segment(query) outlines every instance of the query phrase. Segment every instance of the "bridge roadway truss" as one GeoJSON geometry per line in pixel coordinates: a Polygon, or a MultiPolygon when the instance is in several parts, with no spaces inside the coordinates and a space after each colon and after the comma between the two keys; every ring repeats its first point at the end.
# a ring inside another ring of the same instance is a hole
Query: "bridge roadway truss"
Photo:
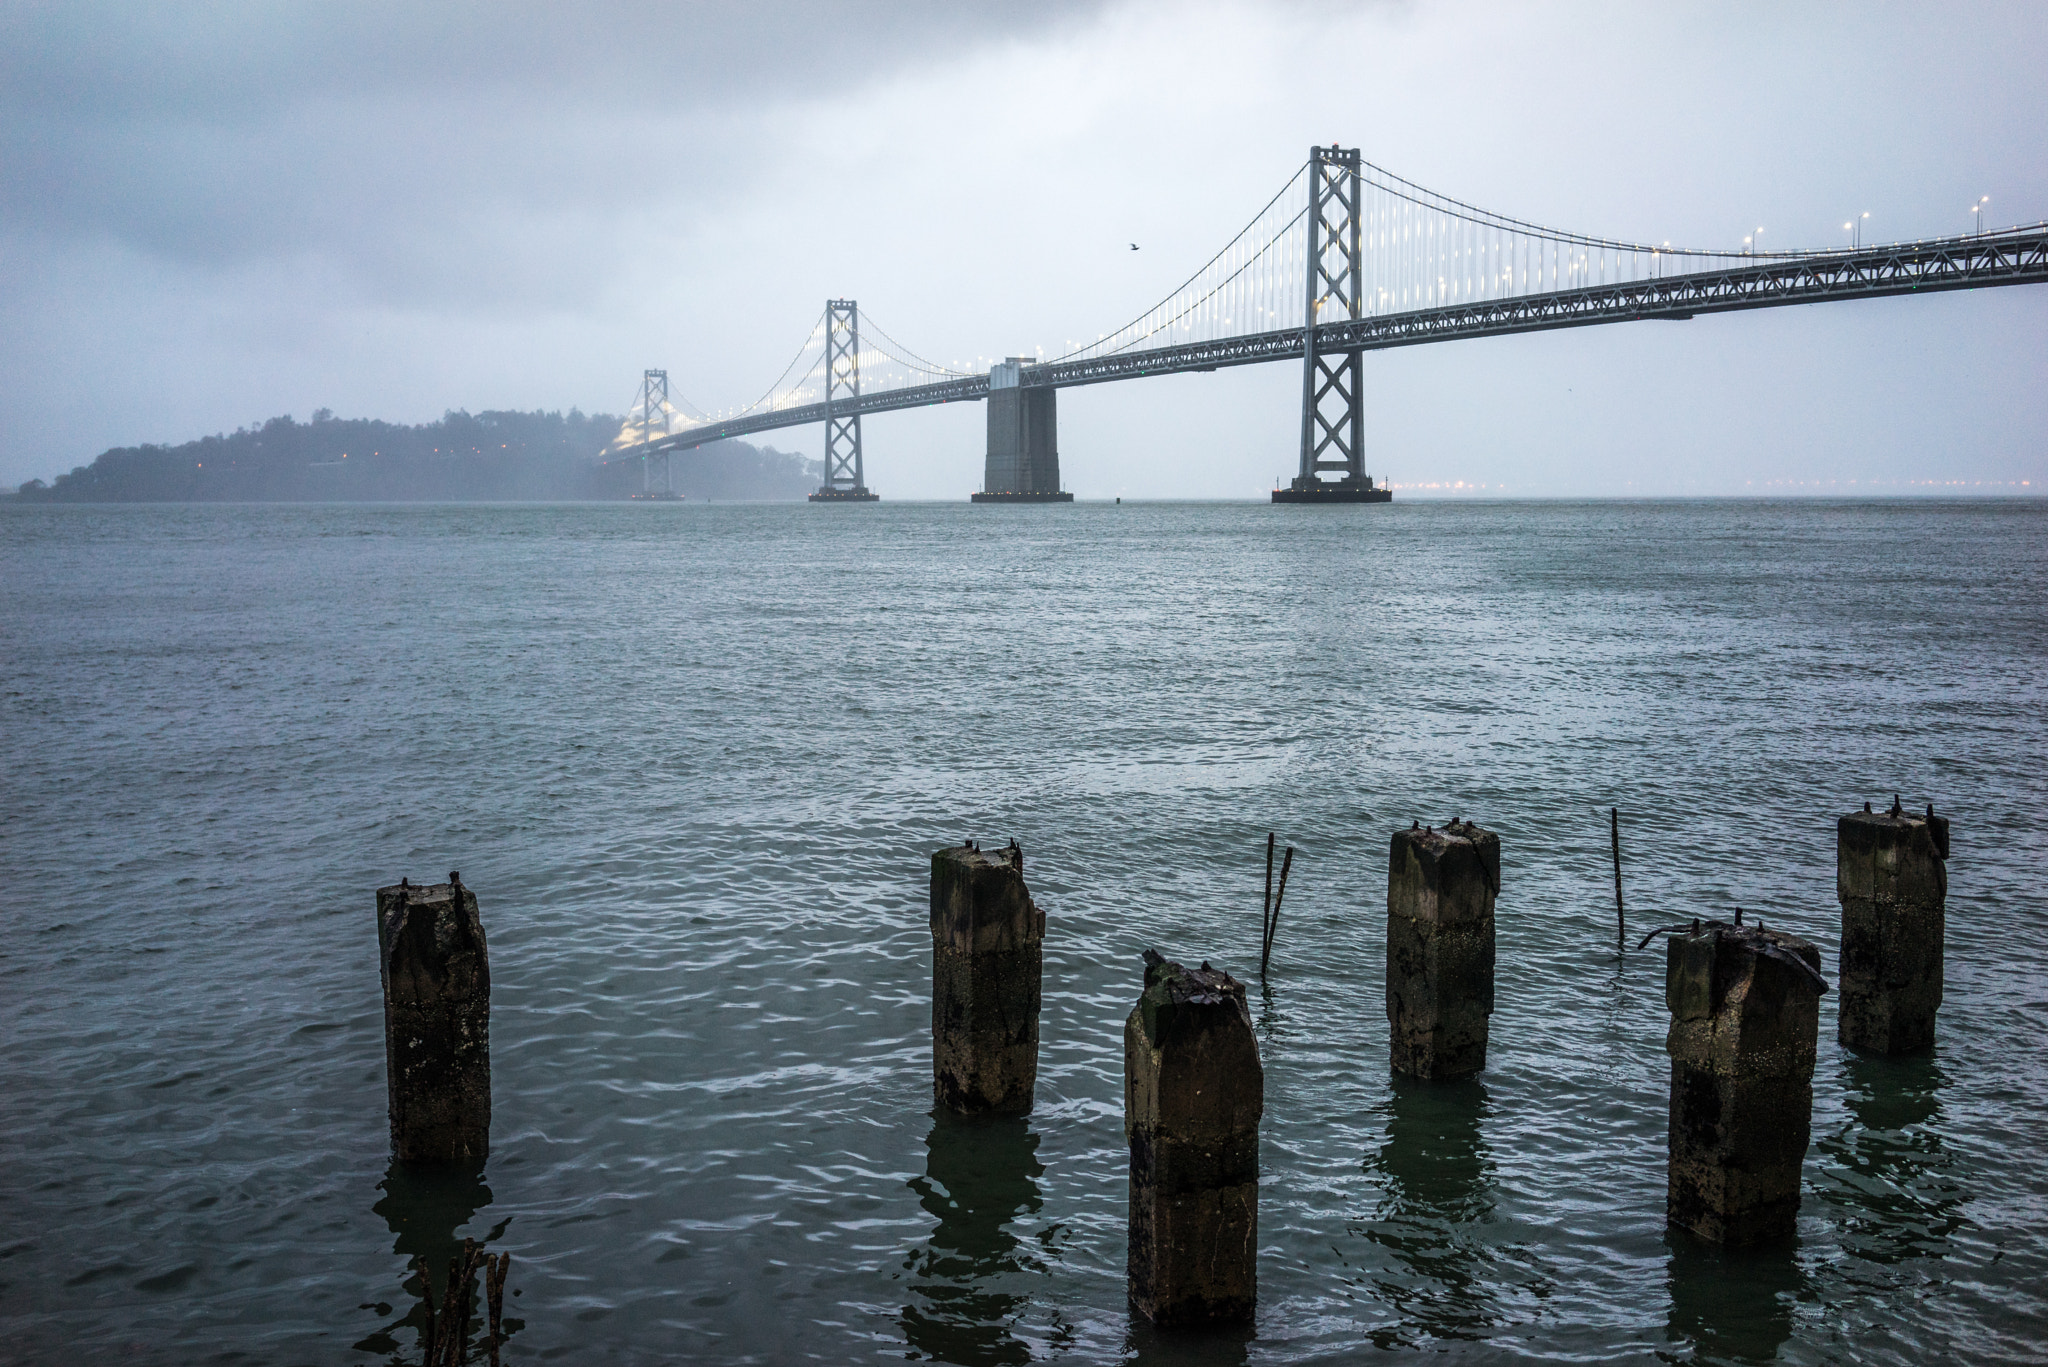
{"type": "MultiPolygon", "coordinates": [[[[2048,283],[2048,226],[1793,257],[1777,257],[1705,271],[1327,322],[1314,327],[1314,347],[1319,357],[1455,340],[1652,319],[1687,319],[1700,314],[2032,283],[2048,283]]],[[[1024,367],[1020,386],[1058,388],[1304,358],[1307,329],[1295,328],[1024,367]]],[[[979,375],[835,400],[830,411],[837,417],[986,399],[988,376],[979,375]]],[[[825,403],[789,407],[698,427],[646,444],[650,454],[826,420],[825,403]]]]}

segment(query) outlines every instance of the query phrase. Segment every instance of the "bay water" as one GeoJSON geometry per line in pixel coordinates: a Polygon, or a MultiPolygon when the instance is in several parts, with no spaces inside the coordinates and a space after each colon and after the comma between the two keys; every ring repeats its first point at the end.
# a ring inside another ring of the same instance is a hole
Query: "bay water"
{"type": "Polygon", "coordinates": [[[2048,1356],[2048,743],[2048,502],[1428,502],[1312,509],[1241,504],[0,507],[0,1361],[368,1364],[417,1360],[417,1260],[444,1262],[465,1235],[513,1255],[506,1362],[1345,1363],[1421,1349],[1447,1361],[2034,1363],[2048,1356]],[[1632,932],[1737,908],[1816,941],[1835,976],[1834,817],[1894,795],[1952,817],[1946,999],[1932,1052],[1890,1060],[1840,1050],[1827,995],[1796,1247],[1725,1254],[1664,1229],[1664,956],[1632,932]],[[1246,979],[1266,1070],[1257,1323],[1243,1334],[1156,1334],[1125,1304],[1121,1036],[1148,947],[1246,979]],[[480,897],[493,966],[494,1133],[477,1171],[405,1171],[389,1163],[372,889],[458,870],[480,897]],[[932,1114],[926,876],[933,848],[1017,838],[1048,923],[1038,1105],[1027,1120],[975,1124],[932,1114]],[[1382,986],[1388,833],[1458,815],[1502,833],[1498,995],[1487,1071],[1458,1085],[1405,1085],[1389,1075],[1382,986]],[[1266,832],[1298,849],[1267,982],[1256,979],[1266,832]],[[1616,956],[1607,809],[1620,808],[1632,948],[1616,956]]]}

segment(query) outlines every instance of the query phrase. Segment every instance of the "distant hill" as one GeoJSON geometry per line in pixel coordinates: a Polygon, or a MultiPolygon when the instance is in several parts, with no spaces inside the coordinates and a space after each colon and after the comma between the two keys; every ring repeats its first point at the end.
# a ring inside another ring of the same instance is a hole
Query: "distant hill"
{"type": "MultiPolygon", "coordinates": [[[[306,424],[282,415],[258,426],[177,445],[114,448],[51,482],[29,480],[14,496],[25,502],[381,501],[599,500],[625,498],[643,487],[639,459],[604,461],[602,451],[621,429],[619,417],[571,412],[450,411],[439,422],[410,426],[365,419],[337,419],[323,408],[306,424]]],[[[766,447],[726,440],[674,456],[673,487],[689,499],[802,500],[820,484],[822,463],[766,447]]]]}

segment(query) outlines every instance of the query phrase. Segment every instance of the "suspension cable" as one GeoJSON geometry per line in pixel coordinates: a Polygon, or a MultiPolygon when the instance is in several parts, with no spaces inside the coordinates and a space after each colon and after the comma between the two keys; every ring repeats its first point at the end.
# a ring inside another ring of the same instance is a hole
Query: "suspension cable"
{"type": "MultiPolygon", "coordinates": [[[[1263,247],[1234,272],[1219,282],[1204,294],[1188,302],[1180,312],[1162,320],[1148,332],[1138,334],[1119,346],[1097,351],[1096,355],[1115,355],[1131,349],[1142,341],[1182,320],[1213,298],[1258,262],[1273,246],[1281,241],[1286,233],[1310,211],[1306,205],[1295,217],[1287,223],[1267,246],[1263,247]]],[[[1054,358],[1049,364],[1067,359],[1080,353],[1070,352],[1063,356],[1054,358]]],[[[1154,311],[1172,300],[1171,294],[1154,311]]],[[[1104,343],[1099,341],[1095,346],[1100,349],[1104,343]]]]}
{"type": "MultiPolygon", "coordinates": [[[[965,378],[972,374],[908,359],[878,344],[863,339],[863,353],[885,358],[910,372],[945,378],[965,378]]],[[[868,384],[870,377],[864,373],[862,380],[864,386],[868,384]]]]}
{"type": "Polygon", "coordinates": [[[901,363],[930,373],[964,377],[968,372],[957,371],[928,360],[898,341],[874,322],[871,315],[863,314],[863,324],[901,351],[904,355],[896,355],[883,348],[876,348],[901,363]]]}
{"type": "Polygon", "coordinates": [[[1126,324],[1091,346],[1079,348],[1052,358],[1052,362],[1068,359],[1099,347],[1104,341],[1136,326],[1149,316],[1170,303],[1175,296],[1192,284],[1255,227],[1273,205],[1286,195],[1308,170],[1305,163],[1227,244],[1170,293],[1126,324]]]}
{"type": "MultiPolygon", "coordinates": [[[[724,419],[729,420],[752,412],[773,397],[777,390],[803,356],[819,338],[825,315],[822,309],[818,321],[803,344],[784,371],[758,399],[724,419]]],[[[812,366],[799,381],[800,386],[817,368],[818,362],[812,366]]]]}
{"type": "Polygon", "coordinates": [[[1372,163],[1361,160],[1361,166],[1417,194],[1373,181],[1367,182],[1376,189],[1431,210],[1481,224],[1556,242],[1659,255],[1740,258],[1768,257],[1789,258],[1831,254],[1830,249],[1787,250],[1766,252],[1668,247],[1597,238],[1519,220],[1451,198],[1410,181],[1372,163]]]}

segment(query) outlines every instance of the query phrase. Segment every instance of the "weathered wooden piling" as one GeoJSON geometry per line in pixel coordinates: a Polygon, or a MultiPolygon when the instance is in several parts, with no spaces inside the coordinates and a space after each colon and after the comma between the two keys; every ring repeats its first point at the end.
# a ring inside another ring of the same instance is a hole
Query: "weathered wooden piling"
{"type": "Polygon", "coordinates": [[[416,887],[407,882],[377,890],[378,939],[384,996],[390,1133],[394,1154],[402,1162],[480,1161],[488,1155],[491,1108],[488,955],[476,897],[453,872],[447,884],[416,887]]]}
{"type": "Polygon", "coordinates": [[[1942,997],[1945,926],[1946,861],[1949,851],[1949,822],[1928,807],[1924,816],[1903,811],[1896,799],[1890,811],[1874,814],[1869,807],[1838,819],[1838,895],[1842,909],[1839,1038],[1842,1044],[1882,1053],[1905,1052],[1931,1045],[1942,997]]]}
{"type": "Polygon", "coordinates": [[[1676,930],[1667,946],[1667,1004],[1672,1017],[1666,1044],[1672,1061],[1669,1099],[1667,1216],[1670,1223],[1716,1244],[1743,1246],[1780,1242],[1793,1236],[1800,1199],[1801,1169],[1810,1134],[1819,995],[1826,989],[1817,948],[1801,938],[1740,923],[1711,921],[1676,930]]]}
{"type": "Polygon", "coordinates": [[[1263,1101],[1263,1071],[1242,984],[1206,963],[1193,971],[1147,950],[1144,992],[1125,1027],[1125,1130],[1130,1149],[1128,1277],[1130,1300],[1146,1316],[1160,1325],[1232,1324],[1250,1320],[1255,1308],[1259,1138],[1263,1101]]]}
{"type": "Polygon", "coordinates": [[[1392,837],[1388,881],[1386,1001],[1393,1069],[1423,1079],[1454,1078],[1484,1069],[1490,1016],[1494,1003],[1495,905],[1500,879],[1500,841],[1496,833],[1456,819],[1441,830],[1417,826],[1392,837]]]}
{"type": "Polygon", "coordinates": [[[969,843],[932,854],[929,921],[933,940],[933,1063],[936,1104],[968,1114],[1021,1115],[1031,1110],[1037,1066],[1045,914],[1032,901],[1023,878],[1023,851],[1013,841],[1008,848],[985,853],[969,843]]]}

